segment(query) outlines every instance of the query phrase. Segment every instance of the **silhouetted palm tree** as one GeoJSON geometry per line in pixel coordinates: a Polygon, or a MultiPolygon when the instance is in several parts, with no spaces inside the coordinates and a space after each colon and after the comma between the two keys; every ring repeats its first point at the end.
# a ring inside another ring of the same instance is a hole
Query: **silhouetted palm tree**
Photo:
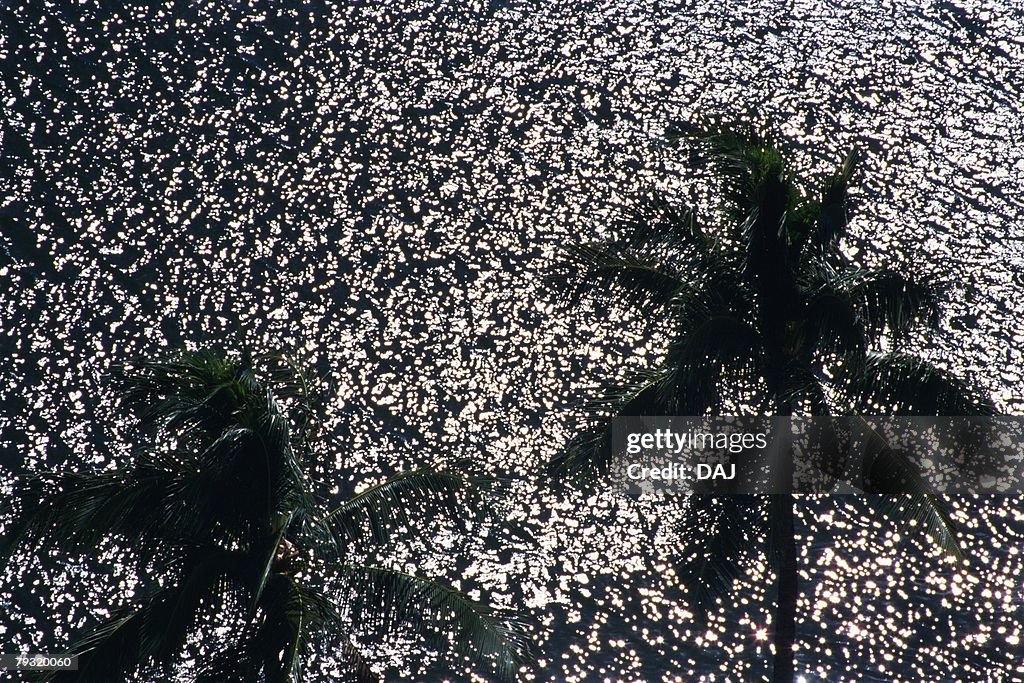
{"type": "Polygon", "coordinates": [[[201,352],[128,366],[121,374],[124,404],[140,418],[140,440],[123,466],[98,472],[66,472],[35,477],[20,491],[21,510],[14,541],[38,550],[89,553],[107,537],[126,553],[139,579],[139,597],[73,644],[71,652],[80,653],[80,670],[49,677],[55,680],[106,683],[123,680],[133,672],[171,672],[179,668],[183,651],[200,657],[191,677],[199,683],[302,681],[304,661],[316,642],[341,659],[348,680],[376,680],[352,639],[409,633],[427,637],[429,645],[475,662],[504,680],[513,680],[528,657],[528,642],[518,620],[439,582],[365,561],[375,549],[386,549],[394,536],[434,512],[465,519],[480,505],[481,488],[493,482],[470,472],[465,462],[401,473],[328,511],[305,474],[314,434],[313,399],[306,376],[274,364],[269,385],[258,378],[250,363],[201,352]],[[200,644],[188,642],[201,633],[200,644]]]}
{"type": "MultiPolygon", "coordinates": [[[[664,359],[626,386],[610,386],[594,405],[600,416],[550,463],[553,476],[589,484],[608,469],[612,454],[610,416],[757,414],[790,415],[989,415],[994,408],[965,382],[900,349],[911,330],[937,326],[939,299],[934,289],[895,270],[859,267],[840,247],[849,225],[847,191],[854,165],[851,154],[818,192],[806,192],[787,168],[779,148],[765,135],[715,127],[672,135],[689,139],[721,178],[725,207],[721,221],[706,229],[689,209],[681,209],[655,195],[645,198],[640,209],[629,212],[610,239],[572,246],[556,280],[567,293],[603,292],[609,303],[633,302],[654,319],[668,341],[664,359]]],[[[696,545],[682,567],[700,603],[730,587],[755,536],[768,537],[770,563],[777,577],[777,608],[773,620],[774,680],[783,683],[793,680],[798,568],[791,496],[693,496],[688,538],[696,545]]],[[[935,541],[957,556],[960,552],[951,522],[936,497],[919,483],[912,496],[887,498],[886,510],[899,519],[918,518],[935,541]]],[[[874,454],[884,466],[899,468],[895,453],[883,442],[874,445],[874,454]]],[[[792,482],[791,462],[783,479],[792,482]]]]}

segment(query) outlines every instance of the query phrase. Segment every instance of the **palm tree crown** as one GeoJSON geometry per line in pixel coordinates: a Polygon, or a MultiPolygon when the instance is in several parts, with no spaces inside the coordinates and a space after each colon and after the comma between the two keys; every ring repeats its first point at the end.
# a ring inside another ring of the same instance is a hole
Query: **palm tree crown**
{"type": "MultiPolygon", "coordinates": [[[[793,415],[989,415],[994,407],[966,382],[901,349],[910,332],[937,327],[939,298],[935,289],[896,270],[860,267],[841,248],[850,224],[848,190],[854,168],[851,154],[816,192],[800,187],[771,136],[721,127],[676,132],[672,138],[690,140],[717,173],[726,209],[714,229],[705,228],[690,209],[680,208],[656,195],[647,197],[608,240],[572,245],[554,281],[573,298],[585,291],[600,291],[613,303],[632,302],[656,320],[667,339],[663,360],[625,384],[610,384],[590,407],[597,415],[549,465],[553,478],[591,485],[608,470],[612,456],[610,416],[693,416],[730,414],[793,415]]],[[[691,496],[690,513],[682,522],[678,570],[692,588],[698,607],[723,594],[743,571],[754,541],[767,538],[767,560],[777,579],[777,601],[773,624],[773,681],[792,682],[798,585],[793,500],[789,496],[725,496],[691,496]]],[[[950,517],[885,440],[872,444],[875,471],[898,472],[912,483],[909,497],[889,497],[882,505],[897,521],[912,519],[953,556],[962,557],[950,517]]]]}
{"type": "Polygon", "coordinates": [[[126,466],[100,472],[65,472],[34,477],[19,491],[19,516],[9,545],[87,553],[108,537],[129,555],[142,585],[142,598],[106,619],[71,647],[80,657],[79,671],[51,676],[55,680],[109,682],[139,671],[174,672],[197,629],[207,628],[194,678],[199,683],[300,681],[312,646],[331,646],[350,680],[377,680],[356,646],[354,636],[382,638],[403,629],[427,638],[430,645],[471,660],[505,680],[514,680],[529,651],[521,620],[432,580],[368,562],[364,559],[429,510],[460,518],[479,505],[490,478],[473,473],[467,462],[401,473],[331,509],[316,495],[303,467],[312,452],[314,399],[307,376],[279,362],[270,369],[271,384],[259,380],[250,363],[200,351],[165,360],[141,362],[123,369],[119,389],[139,420],[141,439],[126,466]],[[214,624],[229,633],[212,638],[214,624]]]}
{"type": "MultiPolygon", "coordinates": [[[[854,164],[851,154],[816,193],[799,187],[777,146],[767,136],[716,127],[693,135],[722,178],[726,218],[712,230],[702,226],[693,212],[655,196],[646,197],[639,210],[631,211],[611,239],[571,246],[556,283],[576,296],[582,289],[603,292],[609,299],[637,303],[657,318],[668,339],[663,361],[628,384],[613,386],[597,402],[601,412],[614,415],[717,415],[724,411],[782,415],[846,415],[851,414],[958,415],[991,414],[992,404],[977,397],[968,383],[914,355],[898,350],[910,332],[939,325],[938,296],[935,288],[895,270],[860,267],[840,248],[849,226],[848,189],[854,164]]],[[[557,475],[589,477],[608,468],[607,430],[584,434],[551,464],[557,475]]]]}

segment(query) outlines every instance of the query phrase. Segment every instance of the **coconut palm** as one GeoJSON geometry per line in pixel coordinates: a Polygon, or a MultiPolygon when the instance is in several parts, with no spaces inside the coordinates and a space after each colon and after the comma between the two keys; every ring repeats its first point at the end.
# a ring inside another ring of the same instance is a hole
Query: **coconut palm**
{"type": "MultiPolygon", "coordinates": [[[[725,207],[714,227],[704,227],[693,212],[652,194],[643,198],[638,209],[627,212],[608,239],[571,246],[554,281],[571,296],[597,291],[608,305],[636,304],[666,339],[663,359],[625,384],[609,384],[592,406],[598,416],[549,465],[553,476],[589,485],[608,470],[612,455],[610,416],[758,414],[769,415],[990,415],[994,409],[968,383],[906,351],[909,335],[937,327],[939,297],[935,288],[895,269],[861,267],[840,248],[849,226],[848,190],[854,166],[851,154],[817,191],[806,190],[798,183],[770,135],[715,126],[673,133],[674,141],[687,140],[720,181],[725,207]]],[[[794,531],[794,500],[788,495],[765,496],[694,497],[685,537],[696,544],[681,565],[700,605],[729,587],[740,572],[752,541],[767,537],[770,564],[777,578],[777,605],[773,621],[774,681],[793,681],[798,568],[794,531]]],[[[879,437],[869,446],[875,471],[902,471],[912,483],[911,496],[888,497],[884,506],[898,520],[918,518],[932,539],[957,556],[960,552],[949,516],[896,451],[879,437]]],[[[886,491],[884,482],[876,481],[868,490],[886,491]]],[[[781,480],[792,482],[792,462],[781,480]]]]}
{"type": "Polygon", "coordinates": [[[106,683],[133,675],[170,675],[181,670],[184,652],[199,662],[188,675],[198,683],[303,681],[306,658],[312,651],[334,655],[350,681],[376,681],[354,638],[381,641],[396,634],[417,635],[459,658],[468,659],[503,680],[513,680],[529,653],[522,622],[511,614],[474,601],[453,587],[378,562],[392,542],[431,512],[463,520],[481,505],[491,478],[475,473],[467,461],[400,473],[329,509],[307,476],[315,441],[315,394],[306,375],[273,362],[266,383],[258,377],[252,362],[201,351],[128,366],[119,374],[124,403],[138,417],[139,438],[129,457],[115,468],[96,472],[68,471],[34,477],[20,489],[18,517],[10,542],[28,551],[89,554],[106,541],[121,550],[138,578],[138,597],[73,643],[71,651],[80,655],[78,671],[50,676],[51,680],[106,683]]]}

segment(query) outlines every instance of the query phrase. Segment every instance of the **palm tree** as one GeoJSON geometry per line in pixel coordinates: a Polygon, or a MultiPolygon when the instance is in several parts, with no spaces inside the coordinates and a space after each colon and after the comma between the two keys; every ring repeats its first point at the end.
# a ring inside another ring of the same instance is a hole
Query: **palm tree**
{"type": "Polygon", "coordinates": [[[190,675],[198,683],[302,681],[306,659],[316,646],[331,649],[351,681],[376,680],[356,645],[355,637],[383,639],[396,633],[419,634],[431,645],[472,661],[505,681],[513,681],[530,654],[522,620],[475,600],[447,585],[375,562],[393,542],[431,511],[462,520],[480,506],[487,487],[495,482],[461,461],[449,467],[430,466],[398,474],[329,510],[306,474],[315,439],[315,393],[306,374],[272,362],[267,383],[258,378],[252,362],[201,351],[135,364],[119,372],[124,403],[139,418],[139,442],[124,465],[97,472],[68,471],[34,477],[20,488],[18,519],[9,542],[32,550],[89,553],[106,539],[122,550],[139,579],[141,598],[105,619],[71,646],[79,656],[79,671],[48,676],[49,680],[106,683],[136,674],[178,672],[185,652],[201,662],[190,675]]]}
{"type": "MultiPolygon", "coordinates": [[[[718,126],[672,132],[673,141],[688,140],[722,183],[724,207],[719,225],[706,229],[692,212],[653,194],[644,197],[639,209],[628,211],[609,239],[572,246],[554,280],[561,290],[575,297],[586,291],[604,292],[607,304],[637,304],[668,340],[663,360],[625,384],[610,384],[592,406],[598,416],[549,464],[552,476],[590,486],[607,471],[612,457],[610,416],[758,414],[783,416],[898,415],[988,415],[994,408],[965,382],[904,350],[911,332],[937,328],[939,298],[935,289],[896,270],[859,267],[840,247],[849,226],[848,190],[854,166],[851,154],[815,193],[804,189],[787,167],[779,147],[769,135],[718,126]]],[[[770,564],[777,579],[777,603],[773,621],[774,681],[792,682],[798,583],[794,499],[786,495],[765,496],[691,497],[692,513],[685,534],[697,547],[681,564],[699,606],[728,588],[741,571],[749,543],[758,536],[768,539],[770,564]]],[[[959,557],[954,527],[939,502],[884,440],[875,438],[871,451],[877,471],[902,470],[914,483],[909,496],[886,498],[885,508],[899,520],[916,517],[936,542],[959,557]]],[[[792,482],[791,462],[782,480],[792,482]]],[[[883,482],[867,490],[887,491],[883,482]]]]}

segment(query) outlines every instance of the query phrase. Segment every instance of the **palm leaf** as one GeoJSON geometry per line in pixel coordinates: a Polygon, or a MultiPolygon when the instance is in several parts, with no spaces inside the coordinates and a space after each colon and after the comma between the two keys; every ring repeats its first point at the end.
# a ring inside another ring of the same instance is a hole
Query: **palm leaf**
{"type": "Polygon", "coordinates": [[[849,296],[860,316],[869,335],[875,339],[886,331],[899,338],[915,323],[923,323],[935,328],[939,320],[938,297],[934,289],[893,271],[866,271],[848,290],[849,296]]]}
{"type": "Polygon", "coordinates": [[[869,493],[884,494],[879,507],[883,513],[913,533],[921,532],[948,556],[954,558],[961,563],[965,562],[966,557],[956,535],[955,524],[937,497],[921,476],[917,468],[903,453],[893,448],[883,436],[869,427],[863,455],[864,473],[863,489],[869,493]]]}
{"type": "Polygon", "coordinates": [[[809,249],[816,254],[826,253],[834,249],[839,239],[845,235],[849,222],[849,204],[848,195],[849,185],[855,168],[856,154],[851,150],[844,159],[839,169],[825,183],[820,192],[820,201],[815,205],[818,213],[816,224],[807,242],[809,249]]]}
{"type": "Polygon", "coordinates": [[[372,670],[363,655],[355,644],[345,639],[336,652],[346,667],[343,683],[379,683],[379,678],[372,670]]]}
{"type": "Polygon", "coordinates": [[[742,576],[751,555],[751,549],[755,544],[757,530],[763,526],[763,504],[758,498],[748,495],[715,496],[696,494],[690,497],[690,506],[685,516],[676,524],[675,531],[679,537],[679,552],[673,555],[674,567],[681,580],[690,590],[693,606],[705,615],[714,605],[715,601],[728,595],[736,580],[742,576]]]}
{"type": "Polygon", "coordinates": [[[672,301],[679,290],[690,287],[702,274],[722,269],[722,249],[701,228],[692,209],[672,203],[656,190],[638,194],[631,206],[615,224],[616,237],[610,241],[576,244],[565,249],[563,261],[550,279],[559,290],[576,298],[584,291],[607,291],[633,304],[666,304],[672,301]]]}
{"type": "Polygon", "coordinates": [[[120,609],[70,646],[69,652],[79,656],[79,671],[51,673],[42,679],[58,682],[99,683],[125,679],[140,667],[166,668],[181,651],[205,599],[211,596],[222,597],[225,591],[236,585],[238,560],[235,554],[213,547],[195,547],[183,563],[187,568],[180,579],[172,586],[156,590],[138,607],[120,609]]]}
{"type": "Polygon", "coordinates": [[[426,638],[432,646],[490,668],[500,681],[515,681],[519,668],[530,660],[531,654],[524,622],[514,613],[500,610],[472,600],[462,592],[429,579],[386,568],[359,566],[342,566],[336,568],[346,587],[344,602],[348,610],[347,615],[355,630],[373,633],[396,633],[403,629],[410,630],[426,638]]]}
{"type": "Polygon", "coordinates": [[[690,207],[674,203],[659,191],[651,190],[637,196],[633,204],[625,214],[616,231],[622,234],[624,247],[639,250],[653,250],[677,260],[683,255],[702,259],[715,251],[715,244],[699,223],[695,213],[690,207]]]}
{"type": "Polygon", "coordinates": [[[73,672],[50,672],[39,676],[38,680],[56,683],[105,683],[116,680],[124,680],[139,667],[140,663],[150,658],[152,654],[142,650],[142,632],[146,614],[143,610],[135,611],[121,611],[93,629],[71,646],[69,654],[78,655],[78,670],[73,672]]]}
{"type": "Polygon", "coordinates": [[[752,127],[725,126],[713,122],[706,124],[689,125],[685,131],[678,127],[668,135],[672,140],[687,139],[706,154],[721,176],[724,197],[736,225],[746,224],[745,244],[750,248],[751,257],[757,258],[757,247],[768,245],[789,245],[791,239],[786,228],[786,216],[796,210],[801,198],[801,194],[787,171],[779,143],[769,129],[756,130],[752,127]]]}
{"type": "MultiPolygon", "coordinates": [[[[397,527],[409,525],[429,508],[460,518],[483,510],[481,491],[497,479],[470,471],[465,460],[450,468],[429,467],[397,476],[352,498],[317,524],[310,521],[315,504],[299,462],[292,422],[273,388],[263,385],[249,366],[200,351],[166,360],[139,362],[123,370],[120,382],[142,421],[147,447],[136,449],[134,465],[111,472],[67,474],[30,480],[12,508],[22,519],[14,534],[33,540],[54,540],[83,548],[107,535],[117,535],[119,546],[133,551],[139,573],[157,572],[162,586],[137,607],[120,611],[73,646],[83,669],[76,674],[54,673],[55,680],[115,681],[138,671],[163,677],[173,675],[175,660],[206,610],[220,605],[226,619],[244,622],[236,638],[211,649],[216,653],[200,667],[196,680],[283,683],[302,680],[305,658],[315,640],[348,633],[331,601],[303,582],[295,565],[281,560],[284,543],[318,541],[316,526],[332,526],[346,542],[372,537],[383,543],[397,527]]],[[[371,602],[384,607],[384,625],[402,624],[415,631],[435,630],[433,644],[441,646],[444,634],[460,639],[454,650],[488,664],[503,678],[513,678],[528,649],[518,624],[492,608],[475,603],[457,591],[426,580],[382,570],[367,570],[361,583],[352,572],[344,573],[350,585],[369,591],[368,603],[356,595],[345,604],[361,615],[371,602]]],[[[373,680],[372,673],[346,639],[339,651],[357,681],[373,680]]]]}
{"type": "Polygon", "coordinates": [[[764,361],[760,335],[756,329],[742,320],[728,313],[717,314],[712,312],[707,317],[686,330],[682,336],[670,343],[664,363],[667,374],[663,386],[666,392],[664,400],[672,413],[682,415],[702,415],[722,409],[722,389],[740,382],[752,381],[760,376],[764,361]]]}
{"type": "Polygon", "coordinates": [[[978,395],[971,385],[915,356],[893,353],[882,354],[872,353],[863,358],[848,356],[833,371],[832,385],[848,406],[848,413],[865,415],[880,414],[955,416],[992,415],[995,409],[991,401],[978,395]]]}
{"type": "MultiPolygon", "coordinates": [[[[223,431],[215,440],[195,454],[190,451],[182,454],[182,459],[191,460],[191,468],[176,478],[172,493],[163,503],[169,518],[191,533],[198,535],[218,533],[230,542],[251,543],[269,533],[275,517],[283,513],[303,518],[314,505],[307,488],[305,477],[291,447],[291,434],[287,416],[270,391],[255,386],[243,413],[236,415],[237,424],[223,431]]],[[[249,382],[242,374],[240,381],[249,382]]]]}
{"type": "Polygon", "coordinates": [[[161,512],[169,525],[178,525],[182,533],[198,536],[215,535],[226,543],[240,543],[246,546],[269,534],[275,515],[283,510],[294,509],[304,498],[301,476],[288,452],[282,453],[274,435],[269,435],[262,425],[255,429],[241,425],[227,430],[198,454],[187,452],[181,456],[189,462],[190,467],[174,477],[167,497],[160,501],[157,511],[161,512]]]}
{"type": "Polygon", "coordinates": [[[285,683],[301,681],[305,655],[314,639],[322,639],[329,631],[337,631],[342,625],[341,617],[331,601],[324,595],[289,576],[275,574],[268,583],[259,603],[262,622],[255,640],[251,643],[254,652],[263,652],[263,666],[268,683],[285,683]]]}
{"type": "Polygon", "coordinates": [[[243,636],[230,645],[219,649],[211,655],[204,658],[195,676],[195,683],[248,683],[259,680],[260,666],[254,654],[253,638],[243,636]]]}
{"type": "Polygon", "coordinates": [[[123,392],[125,404],[135,411],[144,426],[154,429],[163,428],[201,437],[208,434],[215,436],[233,423],[236,413],[244,401],[245,386],[238,381],[239,364],[208,351],[182,353],[174,357],[151,360],[144,360],[118,367],[115,375],[118,386],[123,392]]]}
{"type": "MultiPolygon", "coordinates": [[[[264,679],[268,683],[291,683],[303,680],[305,658],[314,642],[326,642],[333,637],[340,637],[345,631],[340,615],[327,597],[293,577],[281,574],[273,574],[268,577],[258,599],[258,610],[248,622],[235,629],[229,640],[203,661],[196,675],[196,683],[247,683],[264,679]]],[[[363,668],[346,653],[344,658],[350,662],[354,672],[363,676],[363,668]]],[[[376,679],[356,678],[359,682],[376,679]]]]}
{"type": "Polygon", "coordinates": [[[260,603],[265,588],[279,550],[292,521],[293,516],[290,512],[286,517],[278,522],[279,527],[267,549],[263,560],[258,582],[253,593],[250,606],[250,613],[254,613],[260,603]]]}
{"type": "Polygon", "coordinates": [[[776,415],[794,414],[816,416],[823,416],[831,414],[831,407],[826,395],[822,377],[810,367],[801,363],[792,363],[786,368],[775,396],[765,396],[769,399],[775,398],[775,405],[771,407],[776,415]]]}
{"type": "Polygon", "coordinates": [[[307,367],[301,364],[291,357],[283,354],[267,354],[261,357],[268,365],[267,381],[274,389],[275,395],[281,399],[289,402],[292,408],[289,412],[297,415],[297,430],[302,444],[307,448],[314,440],[323,424],[323,412],[327,403],[325,399],[326,383],[322,378],[318,377],[307,367]]]}
{"type": "Polygon", "coordinates": [[[631,303],[647,303],[668,304],[678,290],[686,286],[690,279],[670,264],[659,261],[658,255],[645,249],[633,250],[609,242],[572,245],[565,250],[562,271],[554,275],[551,279],[558,289],[575,297],[583,291],[606,291],[631,303]]]}
{"type": "Polygon", "coordinates": [[[599,476],[607,474],[612,460],[612,425],[611,418],[619,416],[654,416],[667,414],[668,408],[663,399],[663,385],[667,372],[641,374],[633,384],[610,386],[604,391],[602,396],[583,406],[591,414],[585,421],[585,426],[548,464],[547,473],[550,480],[559,485],[573,484],[586,488],[592,486],[599,476]]]}
{"type": "Polygon", "coordinates": [[[153,502],[164,499],[169,490],[169,482],[162,468],[170,463],[149,459],[131,471],[73,472],[34,475],[15,488],[14,496],[19,502],[20,510],[9,536],[11,552],[19,542],[35,547],[59,545],[73,551],[93,550],[105,537],[116,535],[125,539],[128,544],[141,550],[151,546],[158,521],[152,514],[153,502]]]}
{"type": "Polygon", "coordinates": [[[848,296],[834,292],[820,292],[807,302],[806,315],[807,340],[809,351],[819,354],[843,354],[864,352],[867,345],[867,335],[861,319],[856,313],[848,296]]]}
{"type": "Polygon", "coordinates": [[[837,270],[824,262],[812,261],[802,268],[800,286],[804,303],[803,316],[807,339],[806,345],[809,351],[820,354],[845,353],[858,354],[863,352],[867,345],[867,332],[849,291],[849,280],[845,272],[837,270]]]}
{"type": "Polygon", "coordinates": [[[497,483],[494,477],[466,470],[471,461],[461,460],[447,468],[430,466],[398,474],[354,496],[319,519],[314,525],[330,532],[335,540],[335,546],[339,548],[350,542],[369,536],[376,544],[386,544],[396,530],[412,526],[423,517],[424,511],[429,510],[443,514],[455,519],[462,519],[467,515],[486,511],[481,494],[497,483]]]}

